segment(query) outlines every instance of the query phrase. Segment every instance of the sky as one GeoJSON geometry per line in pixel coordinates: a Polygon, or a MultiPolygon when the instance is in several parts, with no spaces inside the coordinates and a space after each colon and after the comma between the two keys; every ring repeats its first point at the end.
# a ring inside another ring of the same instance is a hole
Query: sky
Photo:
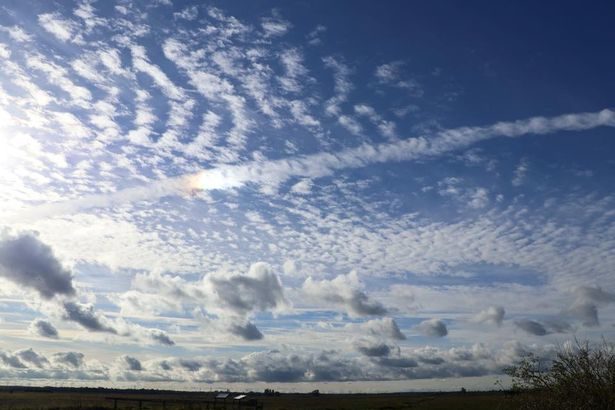
{"type": "Polygon", "coordinates": [[[189,389],[259,389],[269,385],[285,391],[381,391],[492,388],[506,368],[530,352],[546,360],[571,340],[611,340],[615,335],[615,68],[614,3],[531,2],[305,1],[5,1],[0,7],[0,383],[123,386],[189,389]]]}

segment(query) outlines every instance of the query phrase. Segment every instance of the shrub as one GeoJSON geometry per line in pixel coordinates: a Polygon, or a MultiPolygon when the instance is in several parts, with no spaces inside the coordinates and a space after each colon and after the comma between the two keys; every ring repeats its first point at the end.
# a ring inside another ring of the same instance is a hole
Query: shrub
{"type": "Polygon", "coordinates": [[[605,341],[599,345],[592,345],[588,342],[581,343],[577,341],[574,345],[559,348],[554,359],[548,361],[542,360],[534,355],[528,355],[516,365],[506,370],[513,379],[513,390],[522,393],[518,395],[521,409],[562,410],[615,410],[615,346],[605,341]]]}

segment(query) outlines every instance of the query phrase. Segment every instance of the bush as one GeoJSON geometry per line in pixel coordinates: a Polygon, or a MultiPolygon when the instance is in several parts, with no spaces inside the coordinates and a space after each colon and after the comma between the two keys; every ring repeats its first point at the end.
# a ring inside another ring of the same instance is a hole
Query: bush
{"type": "Polygon", "coordinates": [[[562,410],[615,410],[615,345],[606,342],[593,346],[588,342],[581,343],[577,341],[574,346],[560,347],[552,361],[544,361],[533,355],[528,356],[515,366],[507,369],[507,373],[513,378],[513,390],[522,394],[518,395],[521,409],[562,410]]]}

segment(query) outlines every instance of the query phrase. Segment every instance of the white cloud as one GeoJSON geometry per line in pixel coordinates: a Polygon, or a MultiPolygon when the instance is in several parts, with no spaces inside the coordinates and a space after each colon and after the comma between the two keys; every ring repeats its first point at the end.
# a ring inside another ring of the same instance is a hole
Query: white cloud
{"type": "Polygon", "coordinates": [[[98,51],[102,64],[112,73],[118,75],[126,75],[127,71],[123,68],[120,54],[117,49],[109,48],[111,49],[102,49],[98,51]]]}
{"type": "Polygon", "coordinates": [[[404,67],[404,63],[400,61],[394,61],[394,62],[383,64],[377,67],[375,71],[375,76],[380,83],[407,90],[409,92],[413,95],[419,97],[423,95],[423,91],[421,86],[415,79],[402,79],[402,68],[404,67]]]}
{"type": "Polygon", "coordinates": [[[10,50],[6,44],[0,43],[0,58],[7,59],[9,59],[11,55],[11,51],[10,50]]]}
{"type": "Polygon", "coordinates": [[[185,94],[183,90],[172,82],[166,74],[156,65],[151,63],[148,58],[144,47],[139,45],[132,45],[130,48],[133,60],[133,65],[135,69],[149,75],[155,83],[165,94],[169,98],[176,100],[185,100],[185,94]]]}
{"type": "Polygon", "coordinates": [[[394,63],[382,64],[376,68],[375,75],[380,81],[385,82],[390,82],[394,81],[398,79],[400,75],[400,70],[403,65],[403,62],[392,62],[394,63]]]}
{"type": "Polygon", "coordinates": [[[92,99],[92,94],[88,88],[76,84],[70,77],[66,69],[50,61],[40,54],[37,54],[28,56],[27,61],[28,66],[45,74],[50,82],[61,88],[69,97],[72,102],[80,107],[87,108],[89,107],[89,103],[92,99]]]}
{"type": "Polygon", "coordinates": [[[298,182],[291,187],[291,192],[299,194],[307,195],[311,192],[313,185],[313,184],[312,180],[308,179],[302,179],[302,180],[298,182]]]}
{"type": "Polygon", "coordinates": [[[345,102],[348,98],[350,91],[354,88],[352,83],[350,82],[349,77],[351,73],[351,69],[345,64],[339,61],[335,58],[330,56],[323,59],[325,66],[333,71],[334,77],[334,89],[335,95],[325,102],[325,110],[326,114],[332,116],[341,114],[341,104],[345,102]]]}
{"type": "Polygon", "coordinates": [[[527,158],[523,158],[519,163],[516,168],[514,174],[513,180],[512,181],[512,185],[517,187],[522,185],[525,179],[527,173],[529,169],[529,162],[527,158]]]}
{"type": "Polygon", "coordinates": [[[38,16],[38,22],[44,29],[60,40],[66,42],[72,39],[77,31],[77,25],[72,21],[65,19],[58,13],[46,13],[38,16]]]}
{"type": "Polygon", "coordinates": [[[183,19],[191,21],[197,19],[198,17],[199,11],[197,6],[191,6],[193,7],[188,7],[184,8],[181,12],[177,12],[173,13],[173,17],[176,19],[183,19]]]}
{"type": "Polygon", "coordinates": [[[371,300],[367,294],[362,290],[363,286],[356,272],[353,271],[346,275],[339,275],[331,280],[324,280],[318,281],[310,277],[305,280],[302,288],[306,295],[342,308],[350,315],[358,317],[363,316],[381,316],[386,314],[387,310],[381,303],[371,300]]]}
{"type": "Polygon", "coordinates": [[[388,338],[396,340],[405,340],[406,338],[405,334],[400,330],[395,320],[391,318],[383,318],[379,319],[373,319],[366,322],[361,325],[363,329],[368,331],[371,334],[378,337],[388,338]]]}
{"type": "Polygon", "coordinates": [[[283,51],[280,56],[280,60],[286,71],[286,75],[278,78],[278,80],[285,91],[290,92],[299,92],[303,89],[303,84],[307,79],[306,75],[308,71],[303,62],[303,57],[298,49],[289,49],[283,51]]]}
{"type": "Polygon", "coordinates": [[[32,41],[32,36],[25,32],[21,27],[17,26],[6,27],[5,26],[0,27],[0,31],[3,31],[9,34],[10,38],[19,43],[24,43],[32,41]]]}
{"type": "Polygon", "coordinates": [[[361,125],[353,118],[345,115],[343,115],[338,118],[338,122],[351,133],[355,135],[361,135],[363,131],[363,129],[361,125]]]}
{"type": "Polygon", "coordinates": [[[322,41],[320,35],[328,30],[326,27],[322,25],[317,25],[307,36],[309,45],[314,46],[321,44],[322,41]]]}
{"type": "Polygon", "coordinates": [[[265,36],[270,37],[282,36],[287,33],[292,26],[291,23],[278,17],[269,17],[261,19],[261,26],[265,32],[265,36]]]}
{"type": "Polygon", "coordinates": [[[86,27],[87,31],[91,31],[93,28],[107,24],[107,20],[99,17],[96,15],[95,10],[90,0],[84,0],[79,3],[77,7],[74,11],[74,15],[82,19],[86,27]]]}
{"type": "Polygon", "coordinates": [[[450,197],[461,203],[467,204],[468,207],[478,209],[486,207],[489,203],[489,193],[487,189],[482,187],[476,188],[469,188],[463,185],[463,181],[461,178],[453,177],[448,177],[443,180],[438,182],[439,192],[440,195],[450,197]]]}
{"type": "Polygon", "coordinates": [[[497,326],[501,326],[505,315],[505,309],[501,306],[491,306],[479,312],[473,319],[475,321],[481,323],[487,323],[496,324],[497,326]]]}

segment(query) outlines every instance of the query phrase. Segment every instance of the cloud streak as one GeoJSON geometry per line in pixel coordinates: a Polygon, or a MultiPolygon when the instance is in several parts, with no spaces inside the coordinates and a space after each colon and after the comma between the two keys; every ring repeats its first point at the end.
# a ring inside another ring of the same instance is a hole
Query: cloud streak
{"type": "Polygon", "coordinates": [[[446,153],[468,147],[479,142],[499,137],[516,138],[528,135],[545,135],[565,131],[582,131],[604,126],[615,127],[615,111],[607,109],[595,112],[567,114],[554,117],[534,117],[527,119],[509,122],[500,122],[486,126],[456,128],[442,131],[431,136],[420,136],[390,143],[376,144],[364,144],[334,153],[324,152],[271,161],[253,161],[238,165],[230,165],[204,170],[198,173],[160,180],[141,186],[123,189],[110,194],[99,194],[87,196],[78,199],[41,205],[21,212],[20,219],[37,219],[42,217],[75,212],[91,208],[116,206],[124,203],[151,200],[172,195],[184,195],[198,191],[225,190],[240,187],[247,183],[263,184],[277,186],[292,177],[302,177],[315,178],[331,175],[340,170],[358,168],[379,163],[409,161],[437,157],[446,153]]]}

